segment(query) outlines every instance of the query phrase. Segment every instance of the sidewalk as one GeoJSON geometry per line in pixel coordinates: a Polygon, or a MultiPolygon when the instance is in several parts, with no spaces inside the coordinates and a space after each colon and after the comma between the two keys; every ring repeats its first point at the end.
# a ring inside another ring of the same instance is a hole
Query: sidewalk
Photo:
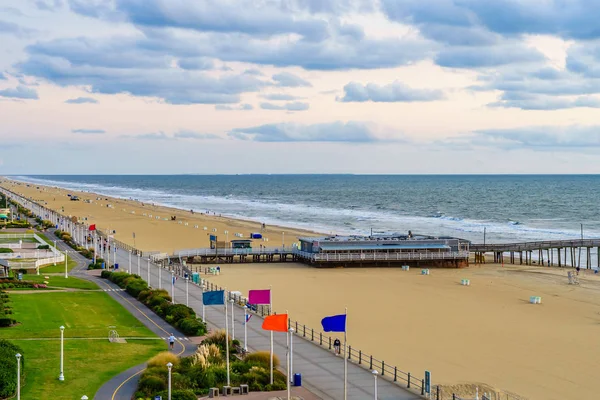
{"type": "MultiPolygon", "coordinates": [[[[343,359],[329,351],[299,337],[294,336],[293,368],[292,373],[301,373],[304,386],[317,396],[325,400],[334,400],[343,399],[343,359]]],[[[348,363],[348,400],[363,400],[373,397],[374,387],[374,379],[370,371],[352,363],[348,363]]],[[[386,379],[378,378],[378,400],[405,400],[420,399],[421,397],[386,379]]],[[[248,322],[248,347],[250,351],[269,350],[269,332],[261,329],[262,319],[256,316],[248,322]]],[[[206,306],[206,319],[208,324],[223,329],[225,325],[225,314],[223,306],[206,306]]],[[[202,290],[191,282],[188,287],[189,291],[189,306],[193,308],[200,317],[202,313],[202,290]]],[[[286,352],[286,333],[274,332],[274,350],[285,368],[286,352]]],[[[235,306],[235,338],[243,342],[244,330],[243,321],[243,309],[235,306]]],[[[175,302],[186,304],[185,280],[179,278],[175,285],[175,302]]],[[[118,250],[117,259],[121,270],[127,270],[129,266],[129,252],[118,250]]],[[[150,285],[158,288],[158,267],[151,263],[150,272],[150,285]]],[[[161,275],[163,288],[171,292],[170,272],[163,270],[161,275]]],[[[140,265],[142,278],[147,280],[147,260],[142,260],[140,265]]],[[[137,259],[133,259],[132,264],[133,272],[137,272],[137,259]]],[[[229,315],[229,324],[231,329],[231,315],[229,315]]]]}

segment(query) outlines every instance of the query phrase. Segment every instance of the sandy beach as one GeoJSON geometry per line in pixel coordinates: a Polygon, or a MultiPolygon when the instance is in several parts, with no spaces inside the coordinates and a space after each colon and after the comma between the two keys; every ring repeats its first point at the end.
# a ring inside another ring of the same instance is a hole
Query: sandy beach
{"type": "MultiPolygon", "coordinates": [[[[208,276],[210,281],[244,293],[249,289],[273,287],[274,308],[279,312],[289,311],[291,318],[317,329],[323,316],[341,313],[348,306],[348,337],[350,345],[422,378],[425,370],[431,371],[434,384],[482,383],[532,399],[591,399],[597,397],[594,379],[600,348],[594,342],[600,327],[600,277],[589,273],[583,275],[579,286],[567,285],[566,269],[486,264],[459,270],[432,269],[430,276],[422,276],[417,268],[407,271],[389,268],[349,269],[316,269],[304,265],[290,264],[253,264],[221,265],[221,276],[208,276]],[[530,305],[529,296],[542,296],[542,304],[530,305]],[[460,286],[460,279],[471,279],[471,287],[460,286]]],[[[53,208],[97,224],[99,229],[116,229],[116,239],[133,245],[132,232],[136,233],[136,246],[141,249],[171,252],[178,249],[208,247],[208,233],[217,228],[218,236],[228,229],[230,241],[235,233],[261,232],[260,224],[216,216],[175,210],[126,200],[109,199],[105,196],[22,184],[2,183],[7,188],[53,208]],[[175,214],[181,223],[144,217],[143,213],[168,217],[175,214]],[[66,193],[75,194],[93,203],[69,201],[66,193]]],[[[268,226],[263,235],[271,240],[264,245],[271,247],[281,245],[283,231],[286,245],[311,232],[268,226]]]]}

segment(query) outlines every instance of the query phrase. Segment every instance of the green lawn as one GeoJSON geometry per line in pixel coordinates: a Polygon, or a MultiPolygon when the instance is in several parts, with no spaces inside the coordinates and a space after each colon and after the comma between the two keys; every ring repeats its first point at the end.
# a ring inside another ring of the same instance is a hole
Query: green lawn
{"type": "Polygon", "coordinates": [[[65,337],[108,337],[109,326],[115,326],[120,336],[130,336],[151,337],[155,335],[114,300],[104,292],[62,292],[50,291],[41,293],[27,294],[22,294],[15,292],[10,294],[13,316],[20,324],[13,327],[0,329],[0,338],[54,338],[60,336],[59,326],[65,325],[65,337]]]}
{"type": "Polygon", "coordinates": [[[114,344],[107,341],[93,341],[65,341],[64,352],[64,367],[65,381],[58,382],[60,353],[60,341],[14,341],[23,349],[26,360],[26,369],[25,384],[22,390],[22,399],[55,399],[66,400],[79,399],[86,394],[91,400],[102,384],[106,382],[120,372],[144,362],[161,351],[165,351],[167,347],[163,341],[157,340],[147,340],[129,341],[125,344],[114,344]]]}
{"type": "MultiPolygon", "coordinates": [[[[60,263],[57,263],[57,265],[49,264],[45,266],[41,266],[40,269],[40,274],[47,273],[64,273],[65,268],[64,261],[60,263]]],[[[76,261],[71,257],[67,255],[67,270],[70,271],[79,264],[76,261]]]]}
{"type": "Polygon", "coordinates": [[[44,274],[45,271],[40,271],[40,275],[30,274],[23,275],[23,279],[28,281],[32,281],[36,283],[43,283],[44,281],[48,281],[48,287],[66,288],[70,288],[83,289],[90,290],[99,289],[96,283],[87,280],[79,279],[74,277],[64,278],[64,275],[45,275],[44,274]],[[48,276],[49,279],[45,279],[45,276],[48,276]]]}
{"type": "Polygon", "coordinates": [[[159,352],[167,349],[163,340],[131,340],[124,344],[109,343],[108,340],[65,340],[65,382],[58,382],[60,345],[60,326],[65,325],[65,338],[78,337],[108,337],[109,326],[115,326],[120,336],[130,336],[156,338],[154,334],[120,305],[104,292],[50,292],[23,294],[12,292],[10,296],[13,316],[20,324],[9,328],[0,328],[0,338],[11,340],[23,348],[26,366],[26,374],[25,385],[22,389],[22,399],[78,399],[85,394],[91,399],[100,386],[118,373],[147,360],[159,352]],[[51,340],[18,340],[24,338],[51,338],[51,340]]]}

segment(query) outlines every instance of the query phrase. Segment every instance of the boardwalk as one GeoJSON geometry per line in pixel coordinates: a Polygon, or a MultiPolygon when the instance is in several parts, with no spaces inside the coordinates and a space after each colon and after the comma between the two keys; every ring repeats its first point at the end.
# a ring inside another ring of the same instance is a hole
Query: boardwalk
{"type": "MultiPolygon", "coordinates": [[[[301,338],[296,337],[294,341],[294,373],[301,373],[304,386],[323,399],[328,400],[334,400],[343,399],[343,360],[332,353],[301,338]]],[[[348,363],[348,399],[355,400],[362,400],[372,397],[374,380],[372,374],[367,370],[357,365],[348,363]]],[[[400,400],[417,399],[421,397],[386,379],[379,378],[378,383],[378,399],[383,400],[400,400]]],[[[269,349],[269,333],[261,329],[262,319],[258,317],[253,317],[248,324],[248,346],[250,351],[269,349]]],[[[213,327],[224,328],[224,311],[222,307],[211,306],[206,308],[206,319],[213,327]]],[[[193,284],[189,284],[189,305],[196,310],[198,315],[202,314],[201,289],[193,284]]],[[[285,359],[286,349],[286,334],[274,333],[275,352],[283,363],[285,359]]],[[[186,303],[185,282],[180,278],[175,285],[175,298],[178,303],[186,303]]],[[[237,339],[243,339],[243,310],[236,306],[236,318],[235,331],[237,339]]],[[[129,264],[129,253],[124,251],[119,251],[117,260],[122,269],[127,269],[129,264]]],[[[150,282],[153,287],[158,287],[158,267],[152,264],[150,270],[150,282]]],[[[167,271],[161,274],[163,288],[171,291],[170,275],[167,271]]],[[[147,279],[147,261],[143,261],[140,266],[142,278],[147,279]]],[[[137,260],[132,260],[132,266],[133,272],[137,272],[137,260]]]]}

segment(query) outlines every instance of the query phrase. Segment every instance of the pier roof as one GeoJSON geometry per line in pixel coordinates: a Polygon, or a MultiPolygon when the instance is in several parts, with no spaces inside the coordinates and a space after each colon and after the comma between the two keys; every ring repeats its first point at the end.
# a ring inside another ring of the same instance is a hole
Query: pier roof
{"type": "Polygon", "coordinates": [[[320,244],[319,247],[323,250],[337,250],[341,251],[358,250],[376,250],[409,249],[449,249],[452,247],[441,244],[421,243],[409,242],[405,243],[397,244],[372,244],[366,245],[359,243],[352,243],[348,244],[344,243],[330,243],[320,244]]]}

